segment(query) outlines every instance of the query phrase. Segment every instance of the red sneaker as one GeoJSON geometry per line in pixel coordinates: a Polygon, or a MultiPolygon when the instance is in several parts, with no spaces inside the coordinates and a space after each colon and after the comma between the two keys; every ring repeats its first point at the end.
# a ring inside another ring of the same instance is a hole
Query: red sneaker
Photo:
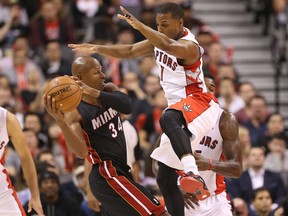
{"type": "Polygon", "coordinates": [[[180,171],[180,172],[177,173],[180,174],[179,183],[178,183],[183,191],[187,193],[191,193],[196,194],[197,199],[200,200],[204,200],[210,196],[210,192],[209,192],[207,187],[203,179],[200,175],[196,175],[192,172],[185,173],[180,171]]]}

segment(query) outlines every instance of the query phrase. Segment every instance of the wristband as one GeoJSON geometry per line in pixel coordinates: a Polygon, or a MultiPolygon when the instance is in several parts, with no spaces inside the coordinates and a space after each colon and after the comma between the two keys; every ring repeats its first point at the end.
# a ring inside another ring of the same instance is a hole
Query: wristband
{"type": "Polygon", "coordinates": [[[212,161],[213,160],[209,159],[209,170],[212,170],[213,168],[212,161]]]}

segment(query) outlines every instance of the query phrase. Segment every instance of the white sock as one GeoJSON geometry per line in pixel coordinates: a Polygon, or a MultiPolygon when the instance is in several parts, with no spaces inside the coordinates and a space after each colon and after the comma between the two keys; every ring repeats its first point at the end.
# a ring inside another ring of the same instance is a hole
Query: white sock
{"type": "Polygon", "coordinates": [[[188,156],[183,156],[181,159],[182,164],[183,164],[185,174],[186,173],[187,173],[191,171],[196,175],[199,175],[198,166],[197,168],[196,162],[194,156],[190,155],[186,155],[188,156]]]}

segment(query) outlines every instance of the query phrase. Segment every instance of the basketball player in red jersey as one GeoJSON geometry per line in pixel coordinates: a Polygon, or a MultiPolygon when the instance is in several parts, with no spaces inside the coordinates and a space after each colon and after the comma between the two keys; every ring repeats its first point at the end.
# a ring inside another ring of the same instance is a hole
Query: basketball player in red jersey
{"type": "Polygon", "coordinates": [[[28,204],[28,212],[31,212],[32,208],[37,212],[37,214],[42,216],[44,215],[40,199],[37,177],[35,166],[24,135],[21,128],[20,124],[15,115],[11,113],[7,110],[1,107],[0,108],[0,171],[0,216],[24,216],[26,215],[24,210],[11,183],[7,170],[4,168],[5,160],[5,152],[9,139],[12,142],[14,147],[20,158],[22,167],[26,181],[31,193],[31,198],[28,204]]]}
{"type": "Polygon", "coordinates": [[[44,100],[47,111],[57,122],[62,130],[67,144],[72,151],[79,157],[86,158],[90,165],[89,185],[93,194],[101,204],[105,212],[112,216],[148,216],[152,215],[159,216],[169,216],[168,212],[161,206],[160,202],[145,189],[134,181],[129,171],[130,167],[127,165],[126,144],[122,123],[118,112],[129,114],[131,111],[131,104],[127,95],[121,92],[115,84],[111,83],[104,83],[105,76],[103,72],[100,63],[92,57],[85,56],[76,58],[72,65],[72,75],[79,78],[78,82],[82,89],[82,100],[76,109],[64,115],[61,111],[61,105],[57,107],[54,99],[49,96],[44,95],[44,100]]]}
{"type": "Polygon", "coordinates": [[[140,22],[130,13],[122,7],[119,7],[124,15],[118,14],[119,18],[125,21],[144,35],[148,39],[131,45],[111,45],[107,46],[88,44],[70,44],[69,47],[76,51],[91,53],[96,53],[121,58],[130,58],[144,56],[154,52],[155,58],[159,66],[159,70],[160,82],[167,98],[169,107],[160,119],[160,124],[163,131],[169,138],[175,152],[183,165],[184,172],[181,173],[180,184],[183,190],[190,193],[197,193],[197,198],[201,200],[207,198],[210,194],[203,180],[199,174],[197,166],[192,151],[188,134],[181,128],[186,125],[193,135],[193,143],[199,143],[204,135],[213,128],[216,122],[215,117],[222,111],[214,96],[208,93],[204,82],[204,78],[202,70],[202,57],[204,50],[195,39],[195,37],[188,29],[183,26],[183,20],[184,12],[180,5],[173,3],[166,3],[159,9],[156,19],[158,31],[154,30],[140,22]]]}
{"type": "MultiPolygon", "coordinates": [[[[172,215],[183,216],[197,215],[206,216],[232,216],[230,199],[227,199],[226,188],[224,181],[224,176],[237,178],[241,175],[242,169],[242,159],[241,148],[238,135],[238,124],[234,115],[224,111],[216,116],[217,122],[214,128],[208,132],[199,143],[192,148],[196,151],[194,154],[200,174],[205,181],[211,196],[201,202],[196,198],[194,194],[184,194],[184,199],[177,185],[177,180],[178,176],[175,171],[183,169],[180,161],[172,149],[167,136],[161,136],[162,141],[159,147],[154,150],[151,156],[155,160],[159,161],[158,165],[157,182],[163,195],[168,212],[172,215]],[[184,210],[184,200],[186,200],[186,207],[184,210]]],[[[204,79],[208,92],[214,94],[215,90],[215,84],[214,77],[206,75],[204,79]]]]}

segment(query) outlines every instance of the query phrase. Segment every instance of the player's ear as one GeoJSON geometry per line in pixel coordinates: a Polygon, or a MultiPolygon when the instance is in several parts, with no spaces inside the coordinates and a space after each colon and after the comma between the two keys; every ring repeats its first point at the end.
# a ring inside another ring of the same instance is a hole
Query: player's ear
{"type": "Polygon", "coordinates": [[[181,19],[180,17],[179,24],[183,26],[184,25],[184,21],[182,17],[181,19]]]}
{"type": "Polygon", "coordinates": [[[77,77],[79,80],[82,80],[82,75],[80,74],[78,74],[77,77]]]}

